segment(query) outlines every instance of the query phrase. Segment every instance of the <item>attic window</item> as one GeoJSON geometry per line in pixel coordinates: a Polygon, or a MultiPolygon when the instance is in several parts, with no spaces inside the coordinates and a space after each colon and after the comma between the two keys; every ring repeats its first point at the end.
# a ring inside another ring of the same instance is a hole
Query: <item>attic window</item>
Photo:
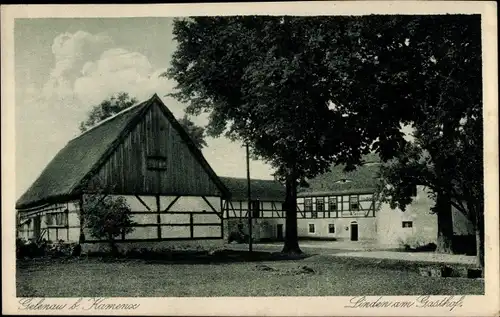
{"type": "Polygon", "coordinates": [[[147,163],[147,169],[150,170],[163,170],[167,169],[167,158],[164,156],[148,156],[146,161],[147,163]]]}
{"type": "Polygon", "coordinates": [[[347,179],[342,179],[338,180],[334,183],[339,184],[348,183],[352,182],[351,180],[347,179]]]}

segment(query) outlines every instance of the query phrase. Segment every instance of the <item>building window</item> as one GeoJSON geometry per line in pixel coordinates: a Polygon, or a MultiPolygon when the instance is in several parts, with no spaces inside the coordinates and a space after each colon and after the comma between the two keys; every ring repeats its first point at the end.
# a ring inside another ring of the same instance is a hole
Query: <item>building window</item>
{"type": "Polygon", "coordinates": [[[337,211],[337,198],[336,196],[334,197],[329,197],[329,211],[337,211]]]}
{"type": "Polygon", "coordinates": [[[150,170],[163,170],[167,169],[167,158],[164,156],[148,156],[146,161],[147,169],[150,170]]]}
{"type": "Polygon", "coordinates": [[[402,227],[405,228],[412,228],[413,226],[413,222],[411,221],[403,221],[402,223],[402,227]]]}
{"type": "Polygon", "coordinates": [[[47,226],[66,226],[68,222],[68,214],[65,212],[59,212],[57,213],[50,213],[46,215],[46,222],[47,226]]]}
{"type": "Polygon", "coordinates": [[[304,201],[304,211],[312,211],[313,207],[312,209],[312,198],[305,198],[304,201]]]}
{"type": "Polygon", "coordinates": [[[328,229],[330,234],[336,233],[335,232],[335,225],[333,224],[329,224],[329,225],[328,229]]]}
{"type": "Polygon", "coordinates": [[[259,218],[260,216],[260,201],[253,201],[251,202],[252,210],[252,218],[259,218]]]}
{"type": "Polygon", "coordinates": [[[315,225],[313,224],[309,224],[309,233],[315,233],[315,225]]]}
{"type": "Polygon", "coordinates": [[[353,211],[358,211],[359,209],[359,197],[357,196],[350,196],[350,210],[353,211]]]}
{"type": "Polygon", "coordinates": [[[322,197],[316,199],[316,210],[315,215],[316,213],[316,219],[318,214],[319,213],[323,213],[323,217],[325,217],[324,210],[325,212],[324,203],[324,198],[322,197]]]}

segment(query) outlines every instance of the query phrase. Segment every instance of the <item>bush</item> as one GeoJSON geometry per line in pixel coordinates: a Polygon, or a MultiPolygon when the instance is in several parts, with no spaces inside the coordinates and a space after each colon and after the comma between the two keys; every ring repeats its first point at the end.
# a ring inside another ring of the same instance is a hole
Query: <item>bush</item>
{"type": "Polygon", "coordinates": [[[230,243],[234,241],[238,243],[244,243],[249,241],[249,236],[240,232],[236,231],[234,231],[230,233],[228,239],[228,243],[230,243]]]}
{"type": "Polygon", "coordinates": [[[70,256],[79,256],[81,253],[81,246],[76,243],[67,243],[63,241],[65,240],[60,240],[54,243],[51,241],[43,240],[37,243],[36,241],[32,239],[28,241],[22,238],[18,238],[16,241],[16,258],[31,258],[47,256],[53,257],[70,256]]]}
{"type": "Polygon", "coordinates": [[[33,239],[27,240],[19,237],[16,241],[16,258],[24,258],[26,257],[31,258],[36,257],[40,257],[45,255],[47,250],[47,242],[48,241],[44,240],[38,243],[33,239]]]}
{"type": "Polygon", "coordinates": [[[81,247],[79,244],[75,243],[65,242],[64,240],[60,240],[55,243],[52,243],[48,245],[47,255],[54,257],[71,256],[76,254],[77,255],[81,255],[74,251],[79,248],[81,251],[81,247]]]}
{"type": "Polygon", "coordinates": [[[426,241],[423,238],[414,236],[410,236],[404,240],[401,239],[399,242],[401,247],[404,251],[411,252],[432,252],[436,250],[437,246],[435,243],[426,241]]]}

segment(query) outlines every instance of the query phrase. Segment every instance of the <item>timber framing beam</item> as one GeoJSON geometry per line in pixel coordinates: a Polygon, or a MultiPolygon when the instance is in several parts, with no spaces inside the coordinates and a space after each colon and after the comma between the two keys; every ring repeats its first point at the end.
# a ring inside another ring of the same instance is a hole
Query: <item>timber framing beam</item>
{"type": "Polygon", "coordinates": [[[141,199],[139,195],[134,195],[139,202],[149,211],[151,211],[151,208],[144,202],[145,201],[141,199]]]}
{"type": "Polygon", "coordinates": [[[162,235],[161,220],[161,216],[160,211],[161,213],[160,200],[160,196],[158,195],[155,196],[156,200],[156,204],[157,222],[157,235],[158,239],[161,239],[162,235]]]}
{"type": "Polygon", "coordinates": [[[173,201],[169,203],[169,204],[164,210],[164,212],[168,212],[173,205],[179,200],[181,196],[176,196],[173,201]]]}
{"type": "Polygon", "coordinates": [[[214,207],[208,200],[205,196],[201,196],[202,198],[212,210],[214,212],[222,219],[223,219],[223,217],[214,207]]]}

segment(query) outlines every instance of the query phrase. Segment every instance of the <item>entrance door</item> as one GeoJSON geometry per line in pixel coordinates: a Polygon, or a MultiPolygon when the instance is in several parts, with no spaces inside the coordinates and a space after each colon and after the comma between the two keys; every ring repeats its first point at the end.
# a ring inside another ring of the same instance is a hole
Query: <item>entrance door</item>
{"type": "Polygon", "coordinates": [[[351,241],[358,241],[358,224],[356,223],[351,223],[351,241]]]}
{"type": "Polygon", "coordinates": [[[281,241],[282,240],[284,239],[283,230],[283,224],[277,224],[277,239],[281,241]]]}
{"type": "Polygon", "coordinates": [[[33,228],[34,232],[33,237],[37,240],[38,240],[41,234],[41,217],[42,216],[38,215],[33,218],[33,228]]]}

